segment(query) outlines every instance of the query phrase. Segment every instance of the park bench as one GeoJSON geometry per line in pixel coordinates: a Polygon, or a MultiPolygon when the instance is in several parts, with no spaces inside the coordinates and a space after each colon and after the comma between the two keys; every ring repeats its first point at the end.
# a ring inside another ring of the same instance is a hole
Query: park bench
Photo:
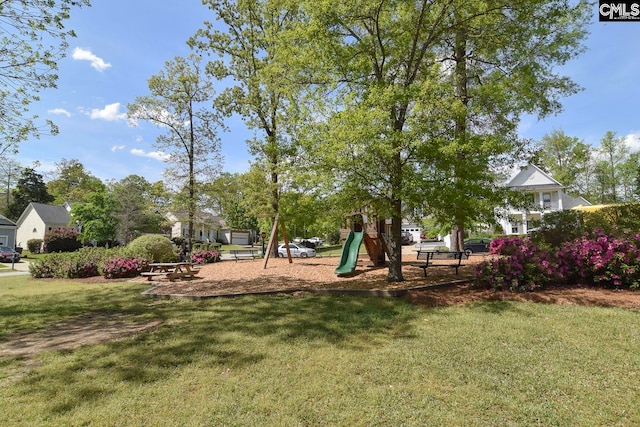
{"type": "Polygon", "coordinates": [[[417,260],[422,261],[422,262],[409,264],[412,266],[423,269],[425,278],[427,273],[427,268],[432,267],[443,267],[454,268],[457,276],[460,266],[461,268],[463,257],[468,259],[468,254],[463,251],[454,251],[420,250],[417,255],[417,260]]]}
{"type": "Polygon", "coordinates": [[[240,259],[255,259],[259,257],[259,251],[255,249],[239,249],[237,250],[231,250],[230,253],[232,257],[236,260],[236,262],[240,259]]]}

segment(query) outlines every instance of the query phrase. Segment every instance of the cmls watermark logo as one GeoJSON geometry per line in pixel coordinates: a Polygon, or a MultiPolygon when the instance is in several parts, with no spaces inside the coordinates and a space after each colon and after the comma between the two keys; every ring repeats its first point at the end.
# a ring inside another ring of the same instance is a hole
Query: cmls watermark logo
{"type": "Polygon", "coordinates": [[[599,5],[599,22],[622,21],[640,21],[640,1],[606,1],[600,0],[599,5]]]}

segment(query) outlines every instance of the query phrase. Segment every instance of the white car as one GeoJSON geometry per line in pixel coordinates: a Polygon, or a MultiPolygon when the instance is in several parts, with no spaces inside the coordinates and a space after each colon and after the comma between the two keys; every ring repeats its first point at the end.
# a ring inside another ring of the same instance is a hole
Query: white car
{"type": "MultiPolygon", "coordinates": [[[[316,253],[315,249],[305,247],[301,245],[290,243],[289,246],[292,257],[301,257],[299,258],[315,257],[316,253]]],[[[287,257],[287,252],[285,243],[278,246],[278,257],[287,257]]]]}

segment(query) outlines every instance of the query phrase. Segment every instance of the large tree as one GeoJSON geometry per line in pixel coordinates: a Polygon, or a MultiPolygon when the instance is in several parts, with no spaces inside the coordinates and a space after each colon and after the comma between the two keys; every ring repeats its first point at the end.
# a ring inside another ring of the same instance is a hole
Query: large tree
{"type": "Polygon", "coordinates": [[[166,176],[175,181],[178,188],[186,188],[189,236],[188,241],[190,248],[194,234],[194,220],[198,199],[198,180],[212,179],[219,173],[221,161],[220,142],[217,133],[222,124],[216,111],[208,103],[214,98],[214,89],[212,84],[203,74],[200,56],[191,55],[187,58],[177,57],[165,63],[165,69],[149,79],[148,84],[151,95],[137,97],[134,103],[128,106],[128,114],[131,119],[148,121],[166,131],[156,139],[156,147],[167,154],[167,161],[170,166],[166,171],[166,176]]]}
{"type": "Polygon", "coordinates": [[[37,173],[33,168],[25,168],[16,186],[12,191],[12,200],[7,207],[5,215],[13,221],[17,221],[20,216],[30,202],[49,204],[54,200],[53,196],[48,193],[46,185],[41,174],[37,173]]]}
{"type": "Polygon", "coordinates": [[[55,178],[51,179],[47,184],[48,191],[54,198],[54,203],[61,204],[65,202],[74,203],[86,202],[90,195],[97,191],[102,191],[105,187],[101,180],[93,175],[85,169],[84,165],[77,159],[63,159],[54,165],[56,166],[55,178]]]}
{"type": "Polygon", "coordinates": [[[591,147],[578,138],[568,136],[561,130],[554,130],[550,133],[544,135],[537,145],[536,160],[536,165],[542,168],[566,187],[568,193],[574,195],[582,195],[580,189],[580,179],[584,174],[588,166],[591,154],[591,147]]]}
{"type": "Polygon", "coordinates": [[[618,193],[618,188],[621,182],[621,169],[628,157],[629,153],[629,148],[626,144],[625,139],[617,136],[615,132],[611,131],[607,131],[600,142],[600,147],[598,151],[598,169],[601,173],[600,180],[603,187],[602,197],[601,201],[605,203],[615,203],[623,200],[618,193]]]}
{"type": "Polygon", "coordinates": [[[203,189],[208,200],[207,206],[223,218],[227,227],[232,229],[247,230],[257,230],[257,221],[255,216],[250,213],[253,209],[256,201],[251,195],[253,192],[245,174],[238,174],[224,173],[219,177],[210,183],[206,184],[203,189]]]}
{"type": "MultiPolygon", "coordinates": [[[[280,67],[276,57],[286,48],[282,36],[295,19],[295,2],[291,2],[292,8],[286,9],[285,2],[256,0],[241,1],[223,0],[204,0],[215,15],[215,19],[206,23],[189,42],[197,51],[211,54],[220,58],[210,62],[207,69],[211,76],[222,81],[235,83],[218,96],[216,104],[220,110],[230,114],[239,114],[250,128],[257,132],[257,136],[248,142],[250,150],[260,167],[264,167],[268,176],[267,186],[261,190],[269,196],[269,203],[261,214],[277,215],[280,211],[279,202],[284,172],[294,167],[296,149],[290,125],[295,122],[294,117],[296,106],[293,88],[287,79],[288,71],[280,67]]],[[[277,249],[274,245],[273,251],[277,256],[277,249]]]]}
{"type": "Polygon", "coordinates": [[[312,141],[311,148],[317,157],[323,159],[325,168],[336,172],[332,184],[347,194],[352,202],[371,205],[380,216],[391,218],[392,247],[387,281],[401,281],[401,225],[405,210],[421,203],[426,211],[455,227],[461,228],[492,213],[491,202],[502,197],[494,171],[496,164],[522,147],[515,140],[515,128],[522,113],[550,114],[559,108],[559,98],[576,90],[571,81],[554,73],[554,67],[565,62],[581,51],[581,42],[587,22],[586,5],[571,6],[568,1],[502,1],[498,2],[363,0],[337,4],[329,0],[304,2],[307,19],[295,32],[305,40],[292,49],[313,50],[314,55],[300,54],[295,56],[309,61],[297,76],[301,78],[312,70],[323,71],[321,80],[328,79],[335,89],[311,119],[317,121],[326,113],[328,101],[335,103],[334,112],[312,141]]]}
{"type": "Polygon", "coordinates": [[[119,241],[126,244],[134,239],[144,233],[156,233],[160,232],[164,221],[161,210],[155,203],[154,197],[152,196],[153,186],[143,177],[136,175],[129,175],[121,180],[111,184],[110,189],[115,204],[113,215],[117,221],[117,229],[116,236],[119,241]]]}
{"type": "Polygon", "coordinates": [[[97,191],[92,193],[87,197],[85,202],[75,203],[72,207],[71,213],[74,221],[81,227],[81,239],[84,241],[93,241],[97,243],[104,242],[112,242],[116,239],[117,221],[114,214],[116,206],[116,202],[111,193],[106,188],[102,188],[97,191]]]}
{"type": "Polygon", "coordinates": [[[0,182],[4,188],[6,193],[5,194],[4,203],[1,204],[4,211],[11,201],[11,189],[15,187],[18,179],[23,171],[24,167],[15,160],[6,156],[3,161],[0,162],[0,182]]]}
{"type": "Polygon", "coordinates": [[[25,0],[21,1],[0,1],[0,22],[3,34],[0,40],[0,118],[0,158],[7,152],[16,151],[19,143],[30,137],[36,136],[45,131],[55,135],[58,128],[51,122],[40,123],[36,115],[29,115],[30,104],[39,101],[39,92],[48,88],[55,88],[57,79],[57,61],[64,56],[68,45],[67,39],[75,36],[74,32],[65,28],[64,23],[69,17],[72,7],[89,6],[89,0],[25,0]]]}

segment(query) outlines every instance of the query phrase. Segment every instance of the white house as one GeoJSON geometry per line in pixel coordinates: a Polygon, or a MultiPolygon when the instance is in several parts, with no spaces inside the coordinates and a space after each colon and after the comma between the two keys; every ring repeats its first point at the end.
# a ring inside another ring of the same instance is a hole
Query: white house
{"type": "Polygon", "coordinates": [[[526,234],[530,227],[530,221],[539,220],[547,213],[557,211],[568,210],[577,206],[587,206],[592,204],[582,197],[574,198],[564,192],[565,187],[535,165],[530,164],[520,170],[506,185],[511,188],[522,191],[529,195],[531,203],[531,207],[525,210],[512,207],[500,209],[499,222],[506,234],[526,234]]]}
{"type": "MultiPolygon", "coordinates": [[[[194,216],[194,239],[197,241],[202,241],[219,242],[225,244],[230,244],[247,245],[258,240],[254,232],[247,230],[232,230],[226,227],[224,219],[220,217],[203,211],[199,211],[194,216]]],[[[166,216],[171,225],[171,238],[177,237],[188,238],[188,216],[186,212],[168,212],[166,216]]]]}
{"type": "Polygon", "coordinates": [[[64,205],[50,205],[31,202],[24,210],[17,222],[17,229],[16,236],[17,246],[26,247],[28,241],[32,239],[44,239],[45,232],[55,229],[70,229],[75,230],[78,228],[70,224],[71,222],[70,207],[66,202],[64,205]]]}
{"type": "MultiPolygon", "coordinates": [[[[224,220],[220,217],[214,215],[203,211],[198,211],[194,216],[194,239],[197,241],[206,241],[217,242],[222,234],[221,230],[224,226],[224,220]]],[[[177,237],[188,238],[188,213],[182,212],[167,212],[166,217],[171,224],[171,238],[177,237]]]]}

